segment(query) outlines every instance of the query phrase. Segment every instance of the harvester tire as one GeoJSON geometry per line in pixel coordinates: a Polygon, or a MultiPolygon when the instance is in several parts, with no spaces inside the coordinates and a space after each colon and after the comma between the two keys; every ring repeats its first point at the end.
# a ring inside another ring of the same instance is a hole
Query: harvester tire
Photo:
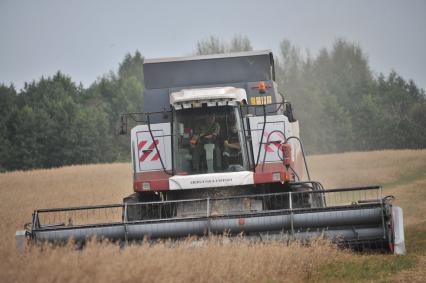
{"type": "MultiPolygon", "coordinates": [[[[149,219],[151,215],[151,207],[142,205],[127,205],[127,221],[136,221],[140,220],[149,219]]],[[[141,203],[146,202],[150,202],[159,200],[157,196],[153,193],[134,193],[123,199],[123,203],[128,204],[141,203]]],[[[125,217],[123,209],[123,221],[125,217]]]]}
{"type": "Polygon", "coordinates": [[[315,208],[324,207],[323,195],[318,193],[305,193],[303,192],[313,191],[312,187],[302,184],[298,184],[300,185],[295,185],[291,187],[291,191],[295,193],[297,193],[292,195],[292,199],[293,207],[296,208],[315,208]]]}

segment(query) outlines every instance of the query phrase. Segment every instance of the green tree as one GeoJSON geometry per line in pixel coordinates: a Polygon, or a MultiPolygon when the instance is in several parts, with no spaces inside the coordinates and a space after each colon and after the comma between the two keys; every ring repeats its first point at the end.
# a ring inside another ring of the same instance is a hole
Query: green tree
{"type": "Polygon", "coordinates": [[[316,58],[312,58],[308,52],[305,56],[301,54],[298,48],[294,46],[287,40],[283,40],[280,46],[280,54],[278,66],[278,80],[285,98],[294,104],[301,124],[301,135],[310,152],[330,152],[352,150],[358,146],[358,139],[362,138],[363,130],[361,126],[365,121],[359,118],[358,114],[363,96],[369,95],[373,81],[366,57],[359,46],[340,39],[336,41],[331,50],[322,49],[316,58]]]}
{"type": "Polygon", "coordinates": [[[248,37],[247,36],[239,35],[235,35],[231,40],[228,48],[228,52],[235,52],[248,51],[252,51],[253,49],[250,41],[248,37]]]}
{"type": "Polygon", "coordinates": [[[225,53],[225,45],[219,38],[214,36],[211,36],[206,39],[203,39],[197,42],[196,53],[197,55],[201,55],[216,54],[225,53]]]}
{"type": "Polygon", "coordinates": [[[196,55],[204,55],[213,54],[228,53],[245,51],[249,51],[253,50],[250,40],[247,36],[239,35],[235,35],[228,43],[214,36],[211,36],[205,39],[199,40],[197,43],[196,51],[196,55]]]}
{"type": "Polygon", "coordinates": [[[143,76],[143,58],[137,50],[134,55],[130,54],[126,55],[119,67],[118,74],[111,72],[92,85],[88,91],[86,102],[92,104],[97,104],[103,110],[108,121],[108,138],[111,142],[110,153],[117,160],[125,160],[129,159],[129,137],[118,136],[120,114],[132,112],[138,112],[142,111],[144,85],[143,76]]]}
{"type": "Polygon", "coordinates": [[[4,171],[8,169],[8,165],[11,161],[12,157],[12,152],[11,150],[12,146],[11,142],[9,138],[11,134],[9,126],[10,125],[13,114],[16,110],[17,104],[17,94],[15,89],[13,85],[8,87],[0,83],[0,172],[4,171]]]}

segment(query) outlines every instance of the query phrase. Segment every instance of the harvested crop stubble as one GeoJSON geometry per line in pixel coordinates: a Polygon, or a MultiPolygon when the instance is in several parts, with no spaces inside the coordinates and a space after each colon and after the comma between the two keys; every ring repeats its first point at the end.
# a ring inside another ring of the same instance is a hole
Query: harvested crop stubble
{"type": "MultiPolygon", "coordinates": [[[[243,241],[224,244],[215,239],[200,246],[184,243],[170,248],[170,244],[134,246],[121,250],[115,245],[103,243],[91,243],[82,251],[77,251],[70,246],[54,248],[50,247],[36,248],[22,256],[18,255],[14,241],[14,232],[23,228],[23,223],[31,221],[31,214],[35,208],[60,207],[114,203],[120,203],[122,198],[130,194],[132,186],[131,166],[127,164],[96,165],[74,166],[48,170],[37,170],[25,172],[15,172],[0,174],[0,232],[0,282],[97,282],[164,281],[181,282],[185,281],[282,282],[319,281],[347,281],[355,275],[350,269],[340,277],[334,276],[323,267],[345,262],[351,268],[353,262],[362,262],[386,260],[394,265],[396,256],[361,256],[342,251],[321,241],[313,243],[310,248],[294,244],[288,246],[284,243],[265,243],[251,244],[243,241]]],[[[400,282],[407,278],[421,282],[424,272],[421,264],[425,263],[425,232],[426,197],[425,192],[426,150],[403,150],[399,151],[383,151],[312,156],[308,160],[313,179],[323,182],[327,188],[331,187],[385,183],[385,193],[395,195],[404,209],[408,232],[408,254],[416,254],[410,259],[419,263],[412,269],[406,269],[394,278],[400,282]]],[[[370,271],[365,273],[368,280],[388,280],[389,273],[370,271]]]]}
{"type": "Polygon", "coordinates": [[[228,281],[301,281],[316,273],[316,266],[344,257],[345,253],[326,243],[315,243],[309,248],[294,244],[288,246],[284,243],[251,244],[243,241],[223,244],[216,239],[206,242],[199,247],[192,246],[188,243],[182,243],[170,249],[169,244],[134,246],[121,250],[116,245],[110,244],[91,243],[82,251],[77,251],[71,246],[34,248],[22,256],[17,255],[13,237],[15,230],[22,229],[24,223],[30,221],[32,211],[36,208],[57,207],[111,203],[119,203],[123,197],[131,193],[131,167],[127,164],[108,164],[100,165],[75,166],[48,170],[40,170],[0,174],[0,194],[2,201],[0,212],[2,216],[0,242],[0,252],[2,260],[0,264],[1,282],[75,282],[122,282],[138,280],[159,282],[164,281],[184,282],[189,281],[205,281],[209,282],[228,281]]]}
{"type": "Polygon", "coordinates": [[[150,246],[146,244],[141,246],[132,246],[121,250],[118,246],[110,244],[91,243],[82,251],[77,251],[71,246],[56,248],[51,247],[33,248],[27,255],[20,257],[12,254],[10,250],[6,256],[9,260],[2,263],[3,279],[10,282],[15,281],[20,282],[27,281],[30,277],[32,282],[128,282],[136,280],[146,282],[261,282],[269,281],[276,282],[288,281],[299,282],[308,279],[316,274],[318,265],[327,264],[344,259],[349,255],[322,241],[313,242],[311,247],[302,246],[296,243],[289,245],[282,243],[274,242],[253,244],[243,240],[225,244],[222,238],[214,238],[194,247],[190,241],[171,246],[168,242],[150,246]],[[7,270],[14,270],[17,266],[24,267],[20,272],[7,272],[7,270]]]}
{"type": "Polygon", "coordinates": [[[384,151],[362,152],[353,152],[336,154],[320,155],[316,155],[308,157],[308,162],[313,180],[317,180],[323,183],[326,188],[343,187],[358,186],[376,184],[380,184],[388,186],[398,181],[403,180],[411,181],[418,172],[426,172],[426,150],[382,150],[384,151]]]}

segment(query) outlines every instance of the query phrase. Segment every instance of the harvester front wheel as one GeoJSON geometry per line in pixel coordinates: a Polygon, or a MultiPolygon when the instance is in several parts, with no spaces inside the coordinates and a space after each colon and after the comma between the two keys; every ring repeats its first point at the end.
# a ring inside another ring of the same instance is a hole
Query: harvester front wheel
{"type": "Polygon", "coordinates": [[[323,199],[323,195],[318,193],[309,193],[309,191],[313,191],[313,189],[310,185],[303,184],[292,185],[291,190],[294,194],[292,196],[293,207],[296,208],[318,208],[326,206],[323,199]]]}
{"type": "MultiPolygon", "coordinates": [[[[123,199],[123,203],[127,204],[127,221],[136,221],[141,220],[148,219],[152,213],[150,206],[144,205],[138,205],[135,203],[140,203],[158,201],[159,197],[155,193],[149,192],[142,193],[136,192],[123,199]]],[[[124,209],[123,212],[123,221],[125,217],[124,209]]]]}

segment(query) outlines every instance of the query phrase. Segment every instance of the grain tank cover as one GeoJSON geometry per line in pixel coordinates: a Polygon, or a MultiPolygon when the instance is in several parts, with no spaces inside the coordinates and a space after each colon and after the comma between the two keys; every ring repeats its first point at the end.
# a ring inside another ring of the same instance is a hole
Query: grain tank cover
{"type": "Polygon", "coordinates": [[[263,51],[254,51],[234,53],[172,58],[152,59],[146,59],[144,63],[144,71],[145,85],[146,89],[157,89],[187,87],[191,86],[212,85],[231,83],[265,81],[274,80],[274,73],[273,56],[271,51],[267,50],[263,51]]]}

